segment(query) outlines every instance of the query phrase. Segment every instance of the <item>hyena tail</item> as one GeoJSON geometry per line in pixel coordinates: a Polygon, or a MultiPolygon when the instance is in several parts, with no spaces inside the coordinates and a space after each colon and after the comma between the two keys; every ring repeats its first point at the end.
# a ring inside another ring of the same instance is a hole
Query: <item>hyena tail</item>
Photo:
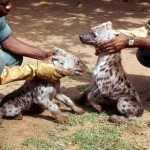
{"type": "Polygon", "coordinates": [[[85,105],[85,104],[87,101],[87,96],[88,94],[91,90],[91,86],[88,86],[83,92],[81,96],[76,100],[76,104],[81,105],[85,105]]]}
{"type": "Polygon", "coordinates": [[[76,104],[79,105],[84,105],[87,99],[87,94],[82,94],[79,98],[75,100],[76,104]]]}
{"type": "Polygon", "coordinates": [[[138,112],[137,117],[141,117],[143,115],[144,111],[144,110],[143,106],[141,106],[138,112]]]}

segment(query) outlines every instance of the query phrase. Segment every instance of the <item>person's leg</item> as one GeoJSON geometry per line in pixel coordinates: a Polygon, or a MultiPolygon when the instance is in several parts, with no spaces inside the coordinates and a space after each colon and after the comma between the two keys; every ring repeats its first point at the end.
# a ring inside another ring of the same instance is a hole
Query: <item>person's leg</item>
{"type": "Polygon", "coordinates": [[[141,49],[138,49],[136,55],[137,58],[139,62],[143,65],[147,67],[150,67],[150,51],[141,49]]]}
{"type": "Polygon", "coordinates": [[[0,75],[2,73],[4,66],[8,66],[21,65],[23,60],[23,56],[19,56],[11,53],[6,50],[4,50],[0,49],[0,75]]]}

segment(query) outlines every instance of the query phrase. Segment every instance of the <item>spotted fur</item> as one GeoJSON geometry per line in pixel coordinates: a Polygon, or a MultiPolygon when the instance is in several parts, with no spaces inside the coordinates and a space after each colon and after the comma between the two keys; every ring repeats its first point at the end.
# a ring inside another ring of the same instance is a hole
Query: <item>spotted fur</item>
{"type": "MultiPolygon", "coordinates": [[[[65,95],[60,91],[60,80],[51,83],[44,80],[38,78],[34,78],[34,79],[30,81],[26,81],[24,85],[15,91],[9,94],[3,98],[0,104],[0,118],[5,117],[14,117],[17,119],[22,119],[22,114],[25,112],[29,112],[35,110],[35,108],[42,109],[42,110],[46,109],[50,111],[55,118],[58,123],[64,123],[67,121],[67,117],[62,115],[62,114],[58,106],[52,102],[53,98],[55,98],[70,107],[75,113],[80,114],[84,113],[83,109],[79,107],[77,107],[71,99],[65,95]]],[[[81,61],[79,58],[72,54],[71,53],[59,48],[57,48],[53,49],[56,50],[58,54],[57,55],[52,57],[52,61],[56,67],[62,67],[68,69],[73,73],[71,74],[79,75],[83,73],[85,66],[81,61]]],[[[50,62],[50,57],[48,61],[50,62]]]]}
{"type": "MultiPolygon", "coordinates": [[[[121,59],[120,52],[115,53],[111,54],[106,54],[102,53],[98,55],[97,63],[96,64],[93,73],[93,81],[90,85],[90,86],[85,89],[79,100],[80,104],[85,102],[85,101],[89,103],[97,112],[101,112],[103,103],[110,105],[110,107],[114,107],[120,113],[115,115],[110,116],[110,121],[118,123],[120,123],[126,120],[134,119],[139,116],[143,115],[143,107],[140,99],[138,94],[132,86],[128,80],[121,64],[121,59]]],[[[91,45],[95,46],[99,43],[103,42],[103,41],[112,39],[115,36],[119,34],[119,33],[113,30],[111,26],[112,26],[112,22],[107,22],[102,24],[101,24],[91,29],[88,33],[82,34],[80,35],[80,39],[82,43],[91,45]]]]}

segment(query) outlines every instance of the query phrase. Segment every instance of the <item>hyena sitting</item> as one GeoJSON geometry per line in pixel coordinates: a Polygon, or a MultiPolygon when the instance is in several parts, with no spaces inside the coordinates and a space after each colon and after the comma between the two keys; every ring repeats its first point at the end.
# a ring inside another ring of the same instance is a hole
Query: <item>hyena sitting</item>
{"type": "MultiPolygon", "coordinates": [[[[38,78],[34,78],[34,79],[30,81],[26,81],[24,85],[20,88],[4,97],[1,102],[0,105],[0,118],[5,117],[14,117],[17,119],[22,119],[22,113],[27,112],[28,112],[33,109],[34,111],[34,107],[44,109],[48,109],[52,114],[55,118],[57,123],[63,123],[67,122],[67,117],[62,115],[62,114],[58,106],[52,102],[52,99],[55,98],[70,107],[76,114],[80,114],[84,113],[83,109],[79,107],[77,107],[71,99],[62,93],[61,94],[60,87],[60,80],[51,83],[44,80],[38,78]]],[[[85,69],[85,66],[80,59],[71,53],[62,49],[55,47],[54,50],[58,53],[47,61],[51,62],[51,60],[53,64],[58,67],[62,67],[70,71],[72,74],[77,75],[82,75],[85,69]]]]}
{"type": "MultiPolygon", "coordinates": [[[[126,120],[130,120],[142,115],[143,113],[143,107],[141,103],[140,99],[137,93],[129,82],[123,69],[121,63],[121,59],[120,52],[115,52],[117,53],[110,54],[106,54],[102,53],[98,54],[98,59],[93,72],[93,82],[90,86],[85,89],[83,93],[79,99],[79,103],[81,104],[85,102],[88,102],[97,112],[101,112],[102,106],[103,103],[111,105],[109,106],[111,107],[115,107],[116,110],[117,108],[118,114],[116,115],[112,115],[109,119],[113,122],[120,123],[126,120]]],[[[112,28],[112,24],[111,22],[107,22],[102,24],[101,24],[92,28],[91,29],[88,33],[82,34],[80,35],[80,39],[82,43],[91,45],[95,46],[106,40],[109,40],[118,35],[119,33],[113,30],[112,28]]]]}

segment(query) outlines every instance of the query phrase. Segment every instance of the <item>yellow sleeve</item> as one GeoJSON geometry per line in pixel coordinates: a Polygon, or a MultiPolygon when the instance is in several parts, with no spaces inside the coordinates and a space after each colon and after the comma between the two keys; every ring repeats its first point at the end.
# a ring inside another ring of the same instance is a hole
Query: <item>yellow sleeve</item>
{"type": "Polygon", "coordinates": [[[147,22],[145,25],[145,26],[140,27],[130,31],[128,30],[120,30],[118,31],[126,35],[131,36],[135,36],[133,37],[137,36],[142,37],[148,37],[146,36],[150,35],[150,26],[147,22]]]}

